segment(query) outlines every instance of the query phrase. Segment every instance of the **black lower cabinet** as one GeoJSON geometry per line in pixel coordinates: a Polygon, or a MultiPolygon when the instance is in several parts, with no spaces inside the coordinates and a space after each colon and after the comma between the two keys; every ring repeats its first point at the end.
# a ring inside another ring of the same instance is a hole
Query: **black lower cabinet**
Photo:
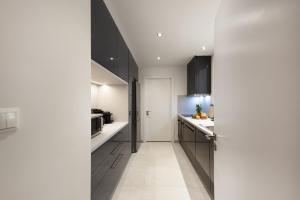
{"type": "Polygon", "coordinates": [[[179,118],[178,121],[178,136],[179,142],[192,164],[194,168],[205,187],[211,198],[214,199],[214,140],[201,131],[196,128],[184,120],[179,118]]]}
{"type": "Polygon", "coordinates": [[[196,131],[194,127],[191,125],[187,123],[184,123],[182,127],[182,144],[184,148],[183,148],[189,158],[193,165],[196,161],[195,153],[196,155],[195,141],[196,143],[195,131],[196,131]]]}
{"type": "Polygon", "coordinates": [[[93,153],[92,155],[91,188],[91,200],[107,200],[111,199],[116,187],[127,164],[131,154],[131,143],[125,140],[128,133],[128,126],[127,126],[93,153]]]}
{"type": "Polygon", "coordinates": [[[182,127],[183,123],[181,119],[179,119],[177,120],[178,128],[178,139],[180,144],[182,144],[182,139],[183,141],[182,136],[182,127]]]}
{"type": "Polygon", "coordinates": [[[196,132],[196,170],[204,185],[212,198],[214,197],[214,181],[213,183],[214,177],[214,141],[204,133],[202,131],[198,130],[196,132]]]}

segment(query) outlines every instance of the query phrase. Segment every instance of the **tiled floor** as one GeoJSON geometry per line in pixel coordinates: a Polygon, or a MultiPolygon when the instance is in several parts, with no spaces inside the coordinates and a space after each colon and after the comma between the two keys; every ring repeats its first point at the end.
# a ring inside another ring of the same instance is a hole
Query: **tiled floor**
{"type": "Polygon", "coordinates": [[[137,154],[133,154],[122,177],[113,197],[113,200],[208,200],[210,199],[202,184],[181,147],[178,143],[160,142],[151,143],[143,143],[138,153],[137,154]]]}

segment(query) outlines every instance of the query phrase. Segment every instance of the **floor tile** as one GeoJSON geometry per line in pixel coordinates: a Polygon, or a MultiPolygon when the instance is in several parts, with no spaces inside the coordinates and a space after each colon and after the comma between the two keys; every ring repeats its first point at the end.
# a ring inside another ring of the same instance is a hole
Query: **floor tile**
{"type": "Polygon", "coordinates": [[[178,200],[210,200],[210,199],[205,189],[188,159],[178,143],[154,142],[150,143],[143,143],[138,153],[132,155],[115,192],[112,200],[178,200]]]}

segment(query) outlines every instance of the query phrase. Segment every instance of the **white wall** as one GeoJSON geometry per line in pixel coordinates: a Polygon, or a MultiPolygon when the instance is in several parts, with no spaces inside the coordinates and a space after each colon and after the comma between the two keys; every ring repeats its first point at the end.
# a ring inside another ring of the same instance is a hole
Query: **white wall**
{"type": "Polygon", "coordinates": [[[285,199],[298,200],[300,196],[299,186],[300,182],[300,131],[299,127],[300,113],[300,59],[299,55],[300,49],[299,40],[300,30],[299,17],[300,1],[296,0],[281,1],[241,0],[223,0],[217,20],[216,29],[215,70],[215,132],[226,137],[217,139],[217,148],[215,160],[215,172],[216,200],[280,200],[285,199]]]}
{"type": "Polygon", "coordinates": [[[0,1],[0,56],[0,108],[15,106],[19,107],[21,112],[21,125],[19,130],[7,133],[0,133],[0,199],[7,200],[88,200],[90,196],[90,86],[90,1],[84,0],[73,1],[69,0],[27,1],[0,1]]]}
{"type": "Polygon", "coordinates": [[[187,87],[187,79],[186,81],[187,75],[187,71],[186,66],[181,66],[183,67],[162,67],[144,68],[140,68],[140,74],[139,81],[141,84],[141,109],[142,114],[141,118],[142,130],[142,138],[144,141],[144,129],[143,131],[144,123],[145,112],[144,105],[144,98],[143,85],[143,81],[145,77],[170,77],[172,80],[172,131],[174,138],[174,140],[178,140],[177,127],[177,122],[176,124],[177,116],[177,96],[180,95],[186,95],[187,87]]]}
{"type": "Polygon", "coordinates": [[[98,94],[99,86],[95,84],[91,84],[91,108],[98,108],[98,104],[97,106],[98,100],[98,94]]]}
{"type": "Polygon", "coordinates": [[[114,122],[115,121],[123,121],[127,122],[128,120],[128,85],[104,85],[100,86],[93,84],[91,84],[91,100],[92,108],[98,108],[113,113],[114,122]]]}

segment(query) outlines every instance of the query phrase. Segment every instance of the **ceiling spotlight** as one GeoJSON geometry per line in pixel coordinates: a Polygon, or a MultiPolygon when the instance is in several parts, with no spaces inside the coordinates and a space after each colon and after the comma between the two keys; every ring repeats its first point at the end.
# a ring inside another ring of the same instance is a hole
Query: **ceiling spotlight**
{"type": "Polygon", "coordinates": [[[158,61],[161,60],[161,57],[158,56],[157,59],[158,61]]]}
{"type": "Polygon", "coordinates": [[[162,33],[160,32],[158,32],[157,35],[158,37],[162,37],[162,33]]]}
{"type": "Polygon", "coordinates": [[[202,46],[202,50],[205,51],[206,50],[206,46],[202,46]]]}

